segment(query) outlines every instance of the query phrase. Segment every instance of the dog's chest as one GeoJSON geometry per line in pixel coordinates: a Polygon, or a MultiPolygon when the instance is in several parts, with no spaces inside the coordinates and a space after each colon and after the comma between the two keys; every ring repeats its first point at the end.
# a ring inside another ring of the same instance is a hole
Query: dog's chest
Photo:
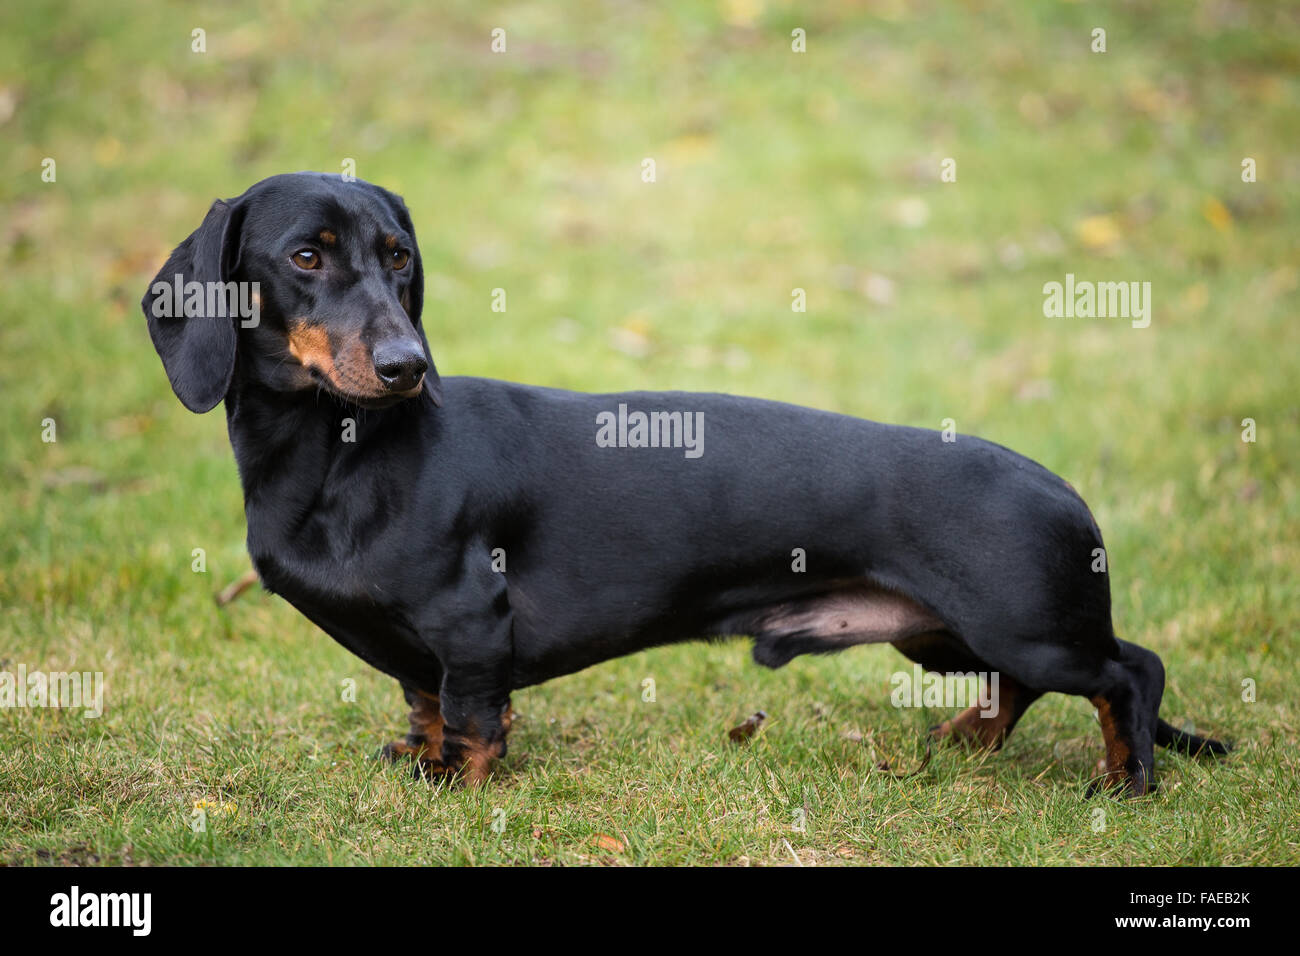
{"type": "Polygon", "coordinates": [[[423,645],[405,607],[385,584],[383,565],[360,556],[352,562],[341,562],[295,549],[288,554],[255,548],[250,534],[250,555],[266,589],[278,595],[347,649],[377,669],[404,681],[425,678],[437,664],[430,651],[423,645]]]}

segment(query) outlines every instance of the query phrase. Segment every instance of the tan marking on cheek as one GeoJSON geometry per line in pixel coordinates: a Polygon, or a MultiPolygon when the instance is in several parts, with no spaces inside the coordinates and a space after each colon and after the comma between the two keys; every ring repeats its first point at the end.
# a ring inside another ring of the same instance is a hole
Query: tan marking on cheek
{"type": "Polygon", "coordinates": [[[292,326],[288,334],[288,348],[291,355],[305,367],[314,368],[332,380],[335,374],[335,365],[328,333],[323,327],[301,320],[292,326]]]}
{"type": "Polygon", "coordinates": [[[332,232],[328,230],[323,230],[319,233],[319,237],[322,243],[327,246],[334,246],[336,242],[336,235],[332,232]]]}

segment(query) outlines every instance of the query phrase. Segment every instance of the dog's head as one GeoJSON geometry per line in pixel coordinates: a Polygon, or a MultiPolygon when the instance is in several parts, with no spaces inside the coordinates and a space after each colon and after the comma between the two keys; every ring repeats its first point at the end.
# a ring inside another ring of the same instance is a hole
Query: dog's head
{"type": "Polygon", "coordinates": [[[384,407],[426,392],[440,404],[440,384],[420,321],[423,301],[423,268],[410,216],[401,198],[369,183],[321,173],[295,173],[266,178],[235,199],[214,202],[199,228],[177,247],[150,286],[142,302],[152,339],[177,397],[193,412],[207,412],[227,395],[239,359],[241,376],[282,392],[322,389],[363,407],[384,407]]]}

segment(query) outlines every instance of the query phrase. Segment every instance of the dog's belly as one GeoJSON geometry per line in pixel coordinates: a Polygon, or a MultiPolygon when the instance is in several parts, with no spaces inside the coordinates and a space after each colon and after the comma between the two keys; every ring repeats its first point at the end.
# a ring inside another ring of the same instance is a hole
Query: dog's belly
{"type": "Polygon", "coordinates": [[[770,667],[780,667],[799,654],[835,652],[857,644],[890,643],[923,634],[946,630],[946,625],[934,613],[908,597],[867,582],[855,582],[836,586],[825,592],[777,604],[759,614],[753,629],[755,661],[770,667]]]}
{"type": "Polygon", "coordinates": [[[768,609],[759,616],[755,636],[774,637],[800,635],[822,639],[832,646],[890,642],[920,633],[944,628],[943,622],[916,602],[902,595],[863,582],[834,588],[826,593],[785,602],[768,609]]]}
{"type": "Polygon", "coordinates": [[[621,619],[597,623],[603,619],[577,611],[540,617],[527,587],[511,586],[511,598],[515,624],[514,661],[517,686],[527,686],[648,647],[694,639],[746,636],[754,638],[753,659],[766,666],[779,667],[803,653],[833,653],[859,644],[890,643],[922,634],[947,631],[944,621],[918,602],[865,580],[835,580],[777,598],[778,590],[757,599],[753,591],[737,590],[716,596],[707,609],[667,604],[663,614],[641,615],[637,606],[627,606],[621,619]]]}

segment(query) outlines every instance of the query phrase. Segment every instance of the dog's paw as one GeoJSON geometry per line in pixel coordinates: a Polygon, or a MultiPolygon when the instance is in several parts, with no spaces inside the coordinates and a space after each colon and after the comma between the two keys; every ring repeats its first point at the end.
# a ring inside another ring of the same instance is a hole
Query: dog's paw
{"type": "Polygon", "coordinates": [[[407,760],[411,762],[411,772],[414,777],[430,781],[448,778],[454,775],[454,769],[446,766],[439,760],[428,755],[427,746],[421,743],[417,744],[405,739],[390,742],[381,748],[376,756],[381,761],[392,764],[397,764],[407,760]]]}
{"type": "Polygon", "coordinates": [[[1144,786],[1138,786],[1135,778],[1128,772],[1109,770],[1105,758],[1099,760],[1096,769],[1096,775],[1090,781],[1085,792],[1085,798],[1090,799],[1099,796],[1106,796],[1116,799],[1124,799],[1150,796],[1156,793],[1159,783],[1149,778],[1144,786]]]}

